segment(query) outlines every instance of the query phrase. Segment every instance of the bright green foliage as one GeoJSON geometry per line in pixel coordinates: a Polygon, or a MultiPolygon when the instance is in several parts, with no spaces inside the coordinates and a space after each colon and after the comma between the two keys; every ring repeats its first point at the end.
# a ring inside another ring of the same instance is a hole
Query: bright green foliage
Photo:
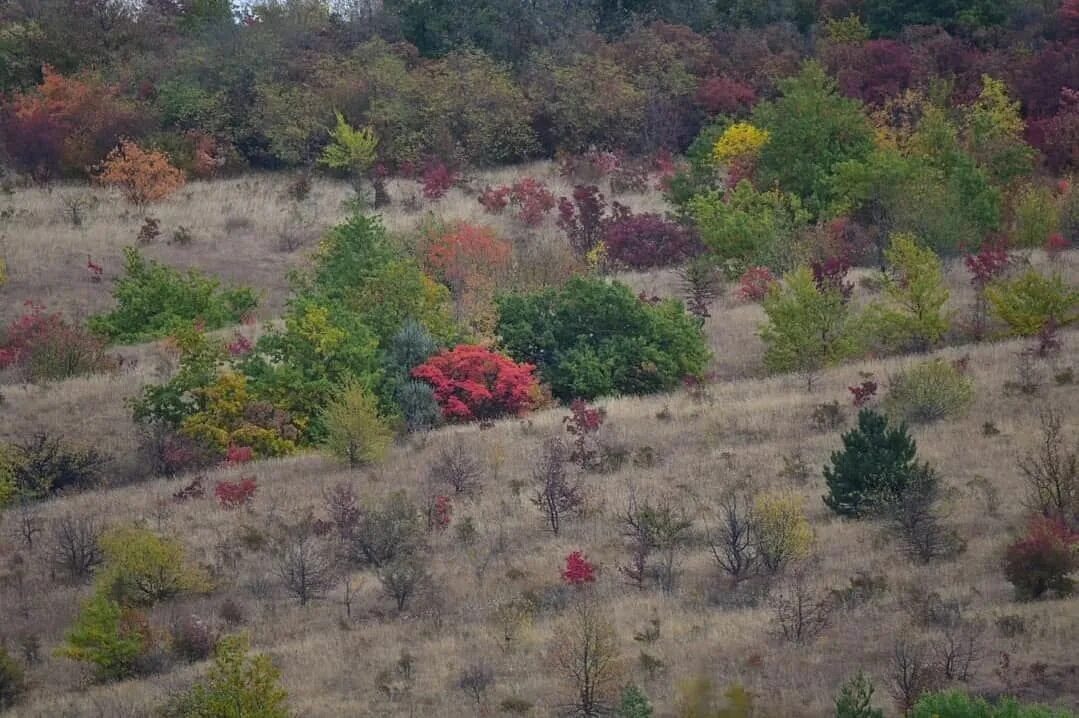
{"type": "Polygon", "coordinates": [[[894,419],[915,423],[925,423],[963,414],[973,401],[973,381],[952,363],[940,358],[936,358],[918,364],[890,378],[889,392],[884,400],[883,405],[888,415],[894,419]]]}
{"type": "Polygon", "coordinates": [[[922,696],[914,706],[910,714],[912,718],[1079,718],[1079,713],[1065,709],[1058,709],[1040,705],[1022,704],[1011,698],[1005,698],[998,703],[992,704],[982,698],[969,696],[959,691],[946,691],[939,693],[929,693],[922,696]]]}
{"type": "Polygon", "coordinates": [[[320,443],[326,435],[321,416],[324,409],[337,395],[346,382],[353,381],[371,388],[377,387],[381,379],[381,365],[378,352],[378,340],[362,319],[352,312],[336,310],[308,299],[295,300],[285,318],[285,330],[264,335],[258,342],[255,353],[244,362],[243,368],[257,397],[289,412],[292,422],[303,430],[303,443],[320,443]]]}
{"type": "Polygon", "coordinates": [[[125,276],[118,280],[113,294],[119,306],[110,313],[91,317],[87,325],[94,331],[116,342],[130,343],[164,337],[184,325],[198,321],[209,331],[237,323],[258,304],[254,290],[244,287],[221,289],[219,281],[192,269],[185,274],[152,260],[145,260],[135,248],[125,248],[125,276]]]}
{"type": "MultiPolygon", "coordinates": [[[[25,673],[20,665],[10,656],[5,648],[0,647],[0,712],[14,705],[26,689],[25,673]]],[[[650,718],[651,712],[644,714],[639,714],[646,718],[650,718]]]]}
{"type": "Polygon", "coordinates": [[[146,646],[147,639],[136,616],[125,611],[119,603],[98,591],[83,607],[67,638],[66,644],[57,651],[59,655],[75,660],[94,664],[99,678],[106,680],[119,680],[133,675],[136,661],[146,646]]]}
{"type": "Polygon", "coordinates": [[[830,43],[839,44],[852,43],[850,44],[862,43],[870,39],[870,31],[857,14],[852,13],[845,17],[831,17],[826,19],[823,25],[823,35],[830,43]]]}
{"type": "Polygon", "coordinates": [[[829,77],[818,63],[809,61],[797,76],[778,81],[781,98],[758,105],[753,114],[753,124],[770,133],[770,140],[760,151],[759,170],[762,186],[770,186],[776,182],[782,190],[801,196],[807,209],[815,215],[830,205],[833,199],[830,178],[836,166],[842,162],[866,157],[873,150],[873,133],[871,125],[857,102],[841,96],[833,79],[829,77]]]}
{"type": "Polygon", "coordinates": [[[736,683],[729,686],[724,695],[726,705],[721,707],[712,682],[705,678],[696,678],[685,682],[680,686],[677,713],[678,718],[751,718],[754,714],[753,697],[741,685],[736,683]]]}
{"type": "Polygon", "coordinates": [[[835,701],[835,718],[885,718],[882,710],[872,707],[872,699],[874,692],[874,687],[869,677],[864,672],[860,672],[843,685],[835,701]]]}
{"type": "Polygon", "coordinates": [[[885,416],[864,408],[859,414],[858,426],[842,435],[843,449],[832,453],[830,463],[823,472],[829,491],[824,498],[825,504],[838,514],[850,517],[858,517],[895,497],[901,496],[920,471],[927,471],[928,467],[919,466],[916,460],[917,447],[904,425],[890,427],[885,416]]]}
{"type": "Polygon", "coordinates": [[[326,409],[322,419],[327,432],[326,447],[335,455],[347,461],[351,468],[380,461],[385,455],[393,439],[393,432],[379,416],[377,402],[363,385],[351,384],[341,388],[339,395],[326,409]]]}
{"type": "Polygon", "coordinates": [[[283,456],[295,452],[299,432],[287,415],[264,403],[256,402],[250,393],[246,376],[225,370],[210,385],[193,389],[190,395],[201,409],[185,417],[180,425],[181,432],[206,447],[216,449],[222,456],[231,445],[251,447],[256,458],[283,456]]]}
{"type": "Polygon", "coordinates": [[[1031,185],[1020,191],[1015,204],[1015,217],[1014,246],[1022,248],[1040,248],[1044,246],[1051,235],[1061,230],[1061,210],[1052,191],[1048,187],[1031,185]]]}
{"type": "Polygon", "coordinates": [[[197,391],[211,385],[217,378],[219,365],[225,360],[226,352],[223,342],[209,336],[189,324],[179,328],[172,336],[172,341],[180,352],[179,370],[170,381],[161,385],[151,385],[144,388],[141,396],[133,402],[134,419],[139,422],[160,422],[172,427],[178,427],[184,418],[203,409],[197,398],[197,391]]]}
{"type": "Polygon", "coordinates": [[[335,111],[336,125],[330,132],[330,142],[324,149],[319,159],[320,163],[328,167],[346,172],[355,176],[361,176],[374,164],[378,140],[372,127],[365,127],[356,129],[349,125],[342,113],[335,111]]]}
{"type": "Polygon", "coordinates": [[[161,537],[149,530],[133,526],[114,528],[103,534],[98,542],[106,559],[97,581],[98,593],[126,607],[147,607],[182,594],[208,592],[212,586],[205,570],[187,563],[182,545],[174,539],[161,537]]]}
{"type": "Polygon", "coordinates": [[[746,269],[753,266],[766,266],[776,271],[782,271],[790,267],[796,235],[807,224],[809,217],[798,198],[775,189],[764,192],[757,191],[750,182],[744,180],[724,195],[716,190],[696,197],[689,202],[688,206],[701,234],[701,238],[730,276],[737,277],[746,269]]]}
{"type": "Polygon", "coordinates": [[[709,355],[698,325],[678,301],[666,301],[653,305],[642,301],[622,283],[579,277],[570,280],[564,287],[534,293],[505,295],[498,300],[499,318],[497,332],[507,353],[515,359],[536,365],[555,396],[566,399],[616,394],[645,394],[674,388],[687,375],[699,375],[704,369],[709,355]]]}
{"type": "Polygon", "coordinates": [[[616,713],[616,718],[652,718],[654,714],[652,707],[646,695],[635,684],[630,684],[623,689],[619,706],[616,713]]]}
{"type": "Polygon", "coordinates": [[[1069,285],[1059,272],[1047,277],[1032,269],[1022,275],[992,283],[986,289],[986,296],[993,314],[1007,325],[1011,334],[1026,337],[1036,335],[1051,322],[1057,329],[1069,325],[1079,319],[1079,288],[1069,285]]]}
{"type": "Polygon", "coordinates": [[[817,371],[857,355],[862,349],[856,319],[849,304],[838,290],[822,290],[814,281],[812,273],[808,268],[802,267],[787,275],[782,283],[774,286],[762,305],[769,321],[760,328],[760,335],[765,344],[764,364],[771,372],[802,372],[810,380],[817,371]]]}
{"type": "Polygon", "coordinates": [[[279,684],[280,673],[266,654],[249,655],[249,641],[244,634],[222,637],[215,650],[214,663],[204,681],[196,685],[188,692],[171,701],[162,711],[168,718],[288,718],[291,714],[287,707],[287,693],[279,684]]]}
{"type": "Polygon", "coordinates": [[[1016,179],[1031,172],[1036,152],[1022,139],[1025,126],[1020,109],[1020,103],[1009,98],[1005,83],[983,74],[983,89],[977,100],[970,108],[967,115],[967,126],[972,154],[997,185],[1004,186],[1016,179]]]}
{"type": "Polygon", "coordinates": [[[884,287],[884,301],[875,303],[867,313],[867,327],[883,345],[896,350],[924,351],[941,342],[950,324],[944,308],[950,295],[944,279],[942,264],[932,249],[921,247],[914,235],[898,234],[892,237],[886,258],[890,270],[886,277],[884,287]]]}

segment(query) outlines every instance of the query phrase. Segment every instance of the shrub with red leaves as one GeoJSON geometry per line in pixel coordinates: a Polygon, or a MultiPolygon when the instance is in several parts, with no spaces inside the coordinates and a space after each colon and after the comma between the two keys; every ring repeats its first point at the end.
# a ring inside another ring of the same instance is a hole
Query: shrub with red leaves
{"type": "Polygon", "coordinates": [[[1015,588],[1018,597],[1022,599],[1036,599],[1051,591],[1061,596],[1070,595],[1074,588],[1074,580],[1069,576],[1079,568],[1079,535],[1068,526],[1063,519],[1038,516],[1032,519],[1025,534],[1007,548],[1004,560],[1004,575],[1015,588]]]}
{"type": "Polygon", "coordinates": [[[429,527],[435,530],[442,531],[449,527],[452,520],[453,506],[452,500],[449,496],[439,495],[434,497],[430,504],[428,514],[428,521],[429,527]]]}
{"type": "Polygon", "coordinates": [[[643,213],[605,222],[603,237],[609,259],[632,269],[644,269],[666,266],[683,262],[703,252],[703,246],[696,232],[676,222],[670,221],[655,213],[643,213]]]}
{"type": "Polygon", "coordinates": [[[878,388],[878,384],[871,380],[864,380],[860,385],[850,386],[848,388],[852,395],[852,402],[853,406],[860,408],[864,406],[875,397],[878,388]]]}
{"type": "Polygon", "coordinates": [[[630,215],[629,209],[617,202],[612,202],[610,214],[608,216],[606,199],[595,185],[578,185],[573,188],[572,198],[560,197],[558,204],[559,217],[556,225],[564,231],[574,252],[580,256],[588,254],[603,238],[604,229],[608,222],[624,219],[630,215]]]}
{"type": "Polygon", "coordinates": [[[595,568],[593,564],[589,562],[582,552],[578,550],[572,552],[565,557],[565,567],[562,572],[561,575],[565,583],[575,586],[583,586],[584,584],[594,582],[595,578],[595,568]]]}
{"type": "Polygon", "coordinates": [[[456,173],[442,162],[436,161],[428,164],[423,171],[420,179],[424,198],[432,200],[440,199],[454,186],[458,178],[456,173]]]}
{"type": "Polygon", "coordinates": [[[230,444],[227,450],[225,460],[227,464],[240,464],[252,461],[254,457],[254,452],[252,447],[248,446],[239,446],[230,444]]]}
{"type": "Polygon", "coordinates": [[[216,484],[214,492],[219,504],[224,508],[230,510],[248,505],[253,498],[257,488],[257,481],[255,477],[245,477],[236,482],[232,482],[225,480],[220,481],[216,484]]]}
{"type": "Polygon", "coordinates": [[[846,281],[846,277],[851,265],[844,257],[831,257],[826,259],[812,262],[811,267],[815,284],[820,292],[838,292],[845,300],[849,300],[853,291],[853,283],[846,281]]]}
{"type": "Polygon", "coordinates": [[[573,449],[570,455],[570,460],[578,464],[583,470],[594,470],[598,468],[601,462],[601,447],[596,437],[606,418],[606,413],[604,409],[595,407],[581,399],[575,399],[570,406],[571,414],[563,417],[563,423],[567,432],[574,437],[573,449]]]}
{"type": "Polygon", "coordinates": [[[231,357],[236,358],[249,355],[253,350],[253,343],[244,335],[237,332],[234,335],[233,341],[227,344],[227,351],[231,357]]]}
{"type": "Polygon", "coordinates": [[[914,72],[914,58],[909,47],[893,40],[880,39],[857,43],[843,43],[829,46],[825,52],[825,64],[836,77],[843,94],[872,105],[880,105],[890,98],[899,95],[911,85],[914,72]]]}
{"type": "Polygon", "coordinates": [[[1069,248],[1069,243],[1062,233],[1053,233],[1048,239],[1045,246],[1045,250],[1050,259],[1055,259],[1059,257],[1061,253],[1069,248]]]}
{"type": "Polygon", "coordinates": [[[538,391],[533,364],[517,364],[507,357],[481,346],[460,345],[451,350],[444,351],[412,370],[412,376],[433,386],[435,399],[441,408],[446,419],[459,421],[484,420],[525,413],[535,405],[538,391]]]}
{"type": "Polygon", "coordinates": [[[760,302],[767,296],[770,288],[778,281],[768,267],[759,266],[749,268],[741,275],[739,282],[738,297],[744,301],[753,302],[760,302]]]}
{"type": "Polygon", "coordinates": [[[501,214],[508,206],[513,205],[516,209],[516,219],[529,226],[534,226],[540,223],[543,219],[556,205],[555,197],[543,182],[530,177],[525,177],[511,185],[494,188],[488,187],[479,195],[478,200],[489,214],[501,214]]]}
{"type": "Polygon", "coordinates": [[[710,115],[737,115],[747,113],[757,103],[757,93],[753,87],[745,83],[726,76],[713,76],[702,80],[698,86],[695,98],[697,105],[710,115]]]}
{"type": "Polygon", "coordinates": [[[490,282],[509,263],[511,251],[509,242],[498,237],[494,230],[489,227],[458,222],[446,233],[432,240],[426,248],[424,258],[425,269],[434,276],[445,282],[459,294],[466,293],[490,282]]]}
{"type": "Polygon", "coordinates": [[[28,300],[24,305],[26,312],[0,331],[0,369],[14,368],[20,371],[28,382],[56,380],[113,369],[116,365],[116,359],[105,352],[105,342],[84,329],[67,322],[60,313],[47,313],[44,305],[28,300]]]}
{"type": "Polygon", "coordinates": [[[1012,263],[1012,258],[1005,242],[986,243],[975,253],[969,253],[964,256],[964,263],[971,276],[971,284],[980,289],[985,287],[989,282],[1003,274],[1012,263]]]}

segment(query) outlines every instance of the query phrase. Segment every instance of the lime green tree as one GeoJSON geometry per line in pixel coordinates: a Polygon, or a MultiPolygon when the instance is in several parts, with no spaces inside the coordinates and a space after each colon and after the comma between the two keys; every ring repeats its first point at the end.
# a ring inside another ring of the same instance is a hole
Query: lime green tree
{"type": "Polygon", "coordinates": [[[352,383],[342,389],[338,398],[327,407],[323,419],[326,429],[326,447],[335,455],[347,461],[351,469],[379,461],[384,457],[393,439],[393,432],[379,415],[377,401],[363,385],[352,383]]]}
{"type": "Polygon", "coordinates": [[[1026,337],[1036,335],[1049,325],[1059,329],[1079,320],[1079,290],[1070,284],[1057,272],[1048,277],[1032,269],[1020,276],[991,283],[986,289],[986,296],[992,313],[1007,325],[1011,334],[1026,337]]]}
{"type": "Polygon", "coordinates": [[[353,180],[356,191],[360,192],[362,180],[375,162],[378,139],[372,127],[353,128],[346,120],[341,112],[335,111],[336,125],[330,132],[330,141],[319,157],[319,164],[348,174],[353,180]]]}
{"type": "Polygon", "coordinates": [[[871,306],[867,313],[867,328],[883,345],[891,349],[905,351],[924,351],[940,342],[949,326],[945,305],[949,297],[940,260],[932,250],[921,246],[912,234],[895,234],[885,255],[889,270],[884,285],[884,299],[871,306]]]}
{"type": "Polygon", "coordinates": [[[173,539],[161,537],[151,531],[135,526],[124,526],[111,529],[101,536],[99,543],[105,558],[104,565],[97,582],[98,593],[124,607],[148,607],[181,594],[208,592],[212,586],[205,571],[189,563],[179,542],[173,539]]]}
{"type": "Polygon", "coordinates": [[[221,638],[215,650],[214,663],[205,680],[170,702],[162,711],[167,718],[288,718],[291,714],[287,707],[287,693],[279,684],[280,672],[266,654],[250,655],[249,639],[243,634],[221,638]]]}
{"type": "Polygon", "coordinates": [[[818,287],[809,268],[803,267],[788,274],[782,283],[775,285],[762,304],[768,320],[760,329],[760,335],[765,344],[764,364],[771,372],[797,372],[804,375],[809,390],[818,371],[858,354],[862,347],[861,334],[858,318],[839,290],[818,287]]]}
{"type": "Polygon", "coordinates": [[[1010,99],[1005,83],[983,74],[982,80],[983,86],[980,95],[967,112],[966,121],[971,153],[998,186],[1005,186],[1018,178],[1029,174],[1033,167],[1035,152],[1023,139],[1025,124],[1020,111],[1020,103],[1010,99]]]}
{"type": "Polygon", "coordinates": [[[146,646],[147,638],[136,615],[99,590],[83,607],[64,644],[57,652],[60,656],[92,664],[95,668],[98,678],[104,680],[118,680],[129,677],[135,672],[136,661],[146,646]]]}

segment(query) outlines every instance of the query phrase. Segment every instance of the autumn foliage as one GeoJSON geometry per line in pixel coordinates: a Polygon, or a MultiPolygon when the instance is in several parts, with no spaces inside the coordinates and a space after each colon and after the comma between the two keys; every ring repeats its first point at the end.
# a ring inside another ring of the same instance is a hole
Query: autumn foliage
{"type": "Polygon", "coordinates": [[[245,477],[235,482],[224,480],[217,482],[214,491],[215,496],[222,508],[231,509],[239,508],[249,504],[257,490],[257,480],[253,477],[245,477]]]}
{"type": "Polygon", "coordinates": [[[108,155],[97,178],[103,184],[117,186],[122,190],[127,200],[139,207],[164,199],[184,185],[185,179],[183,172],[172,166],[165,154],[151,150],[144,150],[133,142],[125,140],[108,155]]]}
{"type": "Polygon", "coordinates": [[[502,355],[479,346],[461,345],[436,355],[412,371],[412,376],[433,386],[435,399],[441,408],[446,419],[458,421],[480,420],[522,414],[535,406],[538,391],[533,365],[516,363],[502,355]]]}
{"type": "Polygon", "coordinates": [[[436,238],[427,245],[425,256],[425,265],[429,272],[459,292],[465,292],[487,282],[508,265],[511,251],[509,242],[500,238],[492,228],[460,222],[456,224],[446,233],[436,238]]]}
{"type": "Polygon", "coordinates": [[[1025,534],[1007,548],[1004,560],[1004,571],[1006,579],[1015,586],[1019,598],[1036,599],[1051,591],[1061,595],[1069,595],[1073,589],[1075,581],[1068,576],[1079,568],[1079,534],[1072,530],[1062,519],[1038,516],[1032,519],[1025,534]]]}
{"type": "Polygon", "coordinates": [[[581,586],[587,583],[595,582],[595,568],[593,564],[587,560],[584,553],[578,550],[572,552],[565,557],[565,567],[562,572],[563,581],[567,584],[575,586],[581,586]]]}

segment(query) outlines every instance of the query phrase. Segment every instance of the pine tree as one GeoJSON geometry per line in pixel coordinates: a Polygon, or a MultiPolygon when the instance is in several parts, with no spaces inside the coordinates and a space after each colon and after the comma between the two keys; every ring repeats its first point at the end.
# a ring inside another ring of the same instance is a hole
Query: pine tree
{"type": "Polygon", "coordinates": [[[646,696],[636,685],[630,684],[623,690],[620,703],[617,714],[617,718],[652,718],[653,714],[653,709],[646,696]]]}
{"type": "Polygon", "coordinates": [[[905,423],[891,429],[885,416],[864,408],[859,414],[857,427],[842,435],[843,449],[832,453],[831,465],[824,468],[824,476],[830,493],[822,498],[827,506],[840,515],[857,517],[878,506],[902,495],[913,478],[923,469],[916,461],[916,444],[909,435],[905,423]]]}
{"type": "Polygon", "coordinates": [[[835,701],[836,709],[835,718],[883,718],[883,711],[871,706],[874,689],[870,678],[860,671],[844,685],[835,701]]]}

